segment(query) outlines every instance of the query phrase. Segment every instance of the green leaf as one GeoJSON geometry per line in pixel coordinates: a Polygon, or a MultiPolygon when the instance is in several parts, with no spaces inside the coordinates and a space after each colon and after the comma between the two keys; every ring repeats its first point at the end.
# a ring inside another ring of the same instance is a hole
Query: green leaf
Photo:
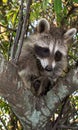
{"type": "Polygon", "coordinates": [[[60,0],[54,0],[54,9],[57,15],[58,14],[61,12],[62,8],[62,1],[60,0]]]}
{"type": "Polygon", "coordinates": [[[61,13],[62,9],[62,1],[60,0],[54,0],[54,10],[56,14],[57,22],[58,23],[60,23],[61,19],[61,15],[62,11],[61,13]]]}
{"type": "Polygon", "coordinates": [[[17,15],[17,13],[15,12],[12,18],[12,22],[14,25],[17,15]]]}
{"type": "Polygon", "coordinates": [[[72,0],[73,2],[78,3],[78,0],[72,0]]]}
{"type": "Polygon", "coordinates": [[[47,8],[48,0],[43,0],[42,5],[43,9],[45,10],[47,8]]]}
{"type": "Polygon", "coordinates": [[[39,13],[40,13],[41,7],[40,3],[33,3],[31,7],[32,11],[30,16],[30,20],[33,21],[33,20],[38,19],[39,13]]]}

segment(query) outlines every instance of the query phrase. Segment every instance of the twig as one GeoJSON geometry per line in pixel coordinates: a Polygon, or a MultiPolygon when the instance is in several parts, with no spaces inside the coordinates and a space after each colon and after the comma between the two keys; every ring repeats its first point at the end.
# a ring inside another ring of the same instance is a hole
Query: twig
{"type": "Polygon", "coordinates": [[[20,55],[23,43],[24,35],[26,33],[28,20],[29,19],[30,9],[30,5],[32,4],[32,0],[28,0],[27,3],[26,13],[24,21],[22,30],[20,39],[18,48],[16,54],[15,59],[15,63],[17,63],[20,55]]]}
{"type": "Polygon", "coordinates": [[[68,130],[66,129],[78,130],[78,127],[76,126],[72,127],[74,126],[72,126],[71,126],[62,125],[58,126],[58,128],[62,128],[68,130]]]}
{"type": "Polygon", "coordinates": [[[57,126],[62,115],[64,110],[64,108],[68,100],[68,97],[66,97],[62,106],[62,108],[59,115],[55,121],[54,126],[52,129],[52,130],[56,130],[57,126]]]}
{"type": "Polygon", "coordinates": [[[8,54],[8,61],[11,53],[11,48],[13,41],[12,37],[12,33],[10,33],[9,36],[9,41],[8,54]]]}
{"type": "Polygon", "coordinates": [[[13,46],[11,54],[11,59],[14,59],[17,48],[19,40],[21,33],[22,26],[23,22],[23,4],[24,0],[21,0],[21,4],[20,13],[20,17],[18,25],[18,30],[17,28],[16,36],[14,40],[13,46]]]}
{"type": "MultiPolygon", "coordinates": [[[[0,24],[0,27],[2,27],[8,30],[16,32],[16,29],[10,28],[7,26],[3,26],[5,25],[0,24]]],[[[1,31],[0,33],[2,33],[1,31]]]]}

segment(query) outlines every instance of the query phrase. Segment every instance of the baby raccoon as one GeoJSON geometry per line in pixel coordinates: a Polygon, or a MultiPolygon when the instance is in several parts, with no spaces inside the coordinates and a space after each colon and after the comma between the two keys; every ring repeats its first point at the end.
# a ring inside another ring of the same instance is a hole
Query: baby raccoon
{"type": "Polygon", "coordinates": [[[24,42],[21,54],[19,60],[18,64],[19,66],[19,74],[23,81],[27,89],[28,87],[32,92],[38,96],[41,95],[48,93],[46,92],[51,88],[49,87],[54,85],[53,84],[63,73],[66,70],[67,66],[67,58],[68,48],[70,44],[70,42],[73,36],[76,32],[76,30],[75,28],[69,29],[66,33],[63,29],[55,27],[51,27],[47,20],[43,18],[39,21],[37,26],[37,30],[36,34],[32,35],[26,40],[24,42]]]}

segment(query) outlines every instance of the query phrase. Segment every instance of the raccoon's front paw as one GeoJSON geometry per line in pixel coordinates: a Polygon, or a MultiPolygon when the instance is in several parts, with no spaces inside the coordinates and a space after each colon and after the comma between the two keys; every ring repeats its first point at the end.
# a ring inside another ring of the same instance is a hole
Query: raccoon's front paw
{"type": "Polygon", "coordinates": [[[47,78],[45,78],[42,82],[38,91],[38,95],[42,95],[40,96],[46,95],[48,91],[52,88],[50,80],[47,78]]]}
{"type": "Polygon", "coordinates": [[[47,93],[51,88],[51,84],[50,80],[47,80],[46,84],[45,81],[43,84],[44,88],[41,94],[42,95],[46,95],[47,93]]]}
{"type": "Polygon", "coordinates": [[[38,94],[37,93],[39,89],[41,84],[40,78],[39,80],[39,77],[34,75],[34,76],[31,77],[31,90],[34,94],[38,94]]]}
{"type": "Polygon", "coordinates": [[[47,94],[47,93],[51,88],[51,83],[49,79],[47,78],[45,78],[42,76],[34,80],[32,89],[33,89],[36,96],[42,96],[47,94]]]}
{"type": "Polygon", "coordinates": [[[38,80],[36,80],[33,82],[33,86],[36,92],[37,92],[39,88],[41,83],[40,80],[36,79],[38,80]]]}
{"type": "Polygon", "coordinates": [[[42,77],[36,77],[36,76],[32,78],[32,80],[31,91],[32,91],[34,95],[38,96],[42,96],[47,94],[47,93],[52,87],[51,81],[46,77],[40,76],[42,77]]]}

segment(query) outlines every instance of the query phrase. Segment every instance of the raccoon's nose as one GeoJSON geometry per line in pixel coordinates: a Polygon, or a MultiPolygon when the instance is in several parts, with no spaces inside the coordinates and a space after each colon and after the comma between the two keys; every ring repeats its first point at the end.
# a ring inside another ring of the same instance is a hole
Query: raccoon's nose
{"type": "Polygon", "coordinates": [[[46,66],[45,70],[48,71],[52,71],[52,66],[48,65],[49,66],[46,66]]]}

